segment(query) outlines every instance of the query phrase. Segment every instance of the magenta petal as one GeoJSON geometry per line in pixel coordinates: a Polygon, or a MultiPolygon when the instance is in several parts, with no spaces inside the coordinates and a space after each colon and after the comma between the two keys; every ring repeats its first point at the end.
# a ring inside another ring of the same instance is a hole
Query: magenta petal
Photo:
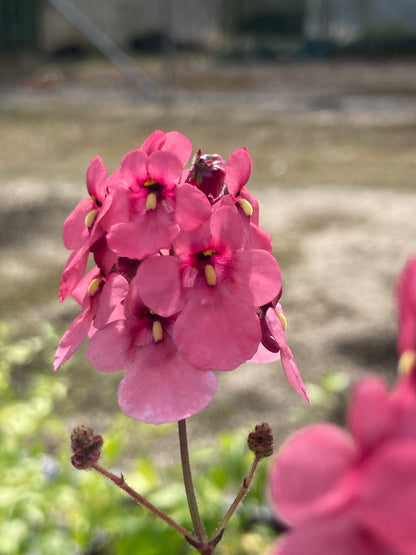
{"type": "Polygon", "coordinates": [[[369,463],[360,489],[359,514],[363,522],[373,530],[391,547],[392,552],[407,555],[414,555],[416,551],[416,528],[415,524],[416,506],[416,444],[412,442],[398,441],[389,444],[377,452],[369,463]]]}
{"type": "Polygon", "coordinates": [[[295,391],[300,395],[308,402],[310,401],[306,388],[304,384],[290,348],[287,345],[286,348],[281,349],[280,353],[282,366],[288,381],[295,391]]]}
{"type": "Polygon", "coordinates": [[[119,255],[134,259],[141,259],[145,257],[156,253],[162,249],[169,249],[173,239],[179,232],[179,226],[169,221],[169,216],[164,213],[162,209],[150,210],[145,214],[134,217],[131,222],[114,225],[111,229],[107,237],[108,244],[109,248],[119,255]]]}
{"type": "Polygon", "coordinates": [[[297,366],[294,360],[293,354],[287,343],[284,330],[281,322],[274,309],[270,307],[267,311],[265,316],[268,326],[280,349],[280,356],[283,369],[288,380],[291,385],[303,398],[309,402],[309,398],[304,384],[297,366]]]}
{"type": "Polygon", "coordinates": [[[89,232],[85,222],[86,217],[90,211],[94,209],[96,205],[88,198],[82,200],[66,219],[64,223],[63,232],[63,241],[67,249],[81,249],[82,245],[89,242],[89,232]]]}
{"type": "Polygon", "coordinates": [[[73,292],[81,280],[87,265],[89,254],[88,243],[81,248],[71,254],[66,264],[62,274],[59,295],[61,302],[69,295],[73,292]]]}
{"type": "Polygon", "coordinates": [[[120,370],[128,367],[131,362],[129,355],[131,343],[128,331],[125,326],[124,321],[116,321],[111,323],[99,330],[91,337],[87,352],[87,358],[99,371],[110,372],[120,370]]]}
{"type": "Polygon", "coordinates": [[[252,171],[252,161],[249,153],[245,147],[237,150],[231,154],[227,162],[225,181],[229,192],[234,198],[240,190],[245,186],[249,179],[252,171]]]}
{"type": "Polygon", "coordinates": [[[192,145],[190,140],[185,136],[180,133],[175,131],[170,132],[166,133],[165,142],[163,146],[163,150],[170,152],[176,156],[180,161],[181,165],[184,167],[187,163],[192,153],[192,145]]]}
{"type": "Polygon", "coordinates": [[[416,257],[412,257],[407,262],[397,282],[397,293],[398,315],[399,330],[398,337],[398,350],[400,355],[407,350],[416,351],[416,257]]]}
{"type": "Polygon", "coordinates": [[[231,370],[252,357],[256,351],[261,339],[261,333],[259,320],[255,310],[251,307],[234,299],[231,295],[223,295],[216,290],[208,290],[194,293],[193,298],[187,302],[175,322],[173,337],[179,349],[187,360],[199,368],[217,370],[231,370]]]}
{"type": "Polygon", "coordinates": [[[348,416],[348,420],[349,428],[355,439],[363,450],[370,450],[378,444],[391,433],[395,424],[388,392],[386,385],[380,378],[374,376],[368,377],[361,381],[355,389],[350,402],[348,416]]]}
{"type": "Polygon", "coordinates": [[[217,383],[214,372],[197,369],[184,360],[177,350],[170,337],[167,333],[162,342],[156,344],[152,343],[142,348],[139,355],[128,370],[119,387],[118,397],[120,406],[125,414],[137,419],[150,423],[158,424],[177,421],[188,417],[202,410],[211,400],[215,392],[217,383]]]}
{"type": "Polygon", "coordinates": [[[149,177],[162,184],[167,186],[179,182],[182,172],[182,166],[178,158],[171,153],[163,151],[156,151],[149,156],[147,163],[149,177]]]}
{"type": "Polygon", "coordinates": [[[280,351],[276,352],[272,352],[265,348],[261,342],[257,351],[251,359],[250,362],[259,363],[267,363],[274,362],[280,360],[280,351]]]}
{"type": "Polygon", "coordinates": [[[144,260],[140,265],[134,281],[137,282],[140,295],[145,305],[159,315],[166,317],[175,314],[180,308],[183,303],[181,278],[180,277],[180,262],[178,258],[171,256],[154,256],[144,260]]]}
{"type": "Polygon", "coordinates": [[[244,246],[244,226],[240,216],[235,206],[219,205],[214,205],[214,209],[211,216],[210,227],[213,240],[213,244],[220,246],[222,245],[226,248],[236,251],[244,246]]]}
{"type": "Polygon", "coordinates": [[[140,149],[148,155],[157,150],[160,150],[165,142],[166,138],[166,133],[161,130],[156,130],[148,136],[142,144],[140,149]]]}
{"type": "Polygon", "coordinates": [[[88,308],[74,319],[62,337],[60,341],[55,355],[54,368],[56,370],[68,360],[80,346],[87,336],[92,323],[93,315],[90,309],[88,308]]]}
{"type": "Polygon", "coordinates": [[[270,555],[393,555],[389,548],[382,545],[365,530],[360,528],[353,515],[343,513],[338,515],[323,519],[312,519],[295,528],[283,537],[282,541],[278,543],[270,555]]]}
{"type": "Polygon", "coordinates": [[[211,206],[209,201],[205,194],[203,193],[193,185],[184,184],[177,187],[176,192],[176,197],[175,220],[180,226],[182,230],[189,231],[195,229],[208,219],[211,213],[211,206]]]}
{"type": "MultiPolygon", "coordinates": [[[[97,311],[94,320],[94,326],[98,329],[104,327],[110,320],[114,320],[113,312],[115,307],[119,306],[126,297],[129,288],[127,280],[119,274],[111,273],[107,281],[105,282],[100,294],[97,311]]],[[[117,311],[118,316],[122,311],[117,311]]]]}
{"type": "Polygon", "coordinates": [[[277,262],[273,256],[267,252],[259,250],[238,251],[233,258],[233,280],[240,294],[255,306],[262,306],[272,301],[277,295],[281,288],[281,273],[277,262]]]}
{"type": "Polygon", "coordinates": [[[107,171],[105,166],[101,158],[98,156],[92,159],[88,167],[86,176],[88,193],[97,200],[102,203],[104,200],[106,193],[106,179],[107,171]]]}
{"type": "Polygon", "coordinates": [[[121,163],[120,168],[121,171],[120,176],[121,179],[126,179],[130,181],[129,185],[137,183],[141,185],[148,179],[147,166],[147,155],[139,149],[128,152],[124,157],[121,163]],[[126,171],[130,173],[129,178],[126,174],[126,171]],[[131,183],[132,178],[134,183],[131,183]]]}
{"type": "Polygon", "coordinates": [[[347,498],[349,494],[348,487],[342,488],[338,492],[333,491],[339,486],[346,473],[352,468],[357,456],[354,444],[350,436],[336,426],[329,424],[317,424],[307,427],[292,435],[286,443],[282,446],[273,462],[270,478],[271,493],[278,513],[291,524],[307,519],[312,512],[324,511],[347,498]]]}

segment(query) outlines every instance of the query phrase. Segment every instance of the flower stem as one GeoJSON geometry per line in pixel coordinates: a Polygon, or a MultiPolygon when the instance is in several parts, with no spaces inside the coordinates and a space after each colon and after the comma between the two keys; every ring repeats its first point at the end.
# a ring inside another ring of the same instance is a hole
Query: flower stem
{"type": "Polygon", "coordinates": [[[186,420],[184,419],[178,421],[178,426],[180,449],[184,483],[190,514],[196,535],[201,542],[206,543],[208,539],[207,535],[200,516],[194,489],[190,464],[188,445],[186,424],[186,420]]]}
{"type": "Polygon", "coordinates": [[[256,455],[249,473],[244,479],[240,489],[236,497],[222,520],[218,526],[212,537],[210,541],[213,542],[216,538],[220,538],[224,531],[227,524],[237,508],[239,504],[248,491],[252,480],[256,470],[258,464],[262,457],[257,455],[256,455]]]}
{"type": "Polygon", "coordinates": [[[103,475],[127,493],[138,503],[142,505],[164,521],[192,544],[194,543],[198,543],[198,538],[191,534],[167,515],[138,493],[126,483],[123,475],[118,476],[108,471],[96,463],[90,466],[103,475]]]}

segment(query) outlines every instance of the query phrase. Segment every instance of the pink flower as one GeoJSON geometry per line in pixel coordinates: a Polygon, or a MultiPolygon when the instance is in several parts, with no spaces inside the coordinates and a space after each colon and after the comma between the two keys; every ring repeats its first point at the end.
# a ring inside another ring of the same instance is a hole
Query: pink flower
{"type": "Polygon", "coordinates": [[[122,183],[114,195],[111,219],[113,223],[109,229],[108,238],[108,245],[117,255],[137,259],[141,259],[162,249],[169,248],[173,239],[179,232],[179,227],[174,218],[176,187],[182,172],[182,166],[179,159],[168,151],[154,151],[148,156],[141,150],[136,150],[128,153],[121,163],[119,177],[122,183]]]}
{"type": "Polygon", "coordinates": [[[281,291],[280,269],[273,256],[270,235],[260,227],[258,203],[245,188],[252,170],[251,158],[246,149],[235,150],[226,163],[219,155],[197,155],[190,170],[183,170],[193,149],[189,139],[175,131],[167,133],[159,130],[151,134],[139,148],[126,154],[117,170],[109,178],[101,158],[94,158],[87,170],[87,188],[90,196],[79,204],[65,222],[64,239],[66,247],[73,250],[62,275],[60,295],[62,299],[71,294],[81,305],[81,314],[72,322],[59,343],[55,359],[56,369],[70,358],[86,337],[90,338],[87,357],[101,371],[128,370],[119,387],[119,404],[126,414],[148,422],[159,423],[182,419],[203,409],[213,397],[216,385],[214,370],[232,370],[255,355],[264,357],[267,349],[280,357],[287,377],[295,389],[307,398],[302,381],[274,308],[281,291]],[[97,267],[83,278],[90,254],[97,267]],[[265,348],[260,356],[260,341],[265,348]]]}
{"type": "Polygon", "coordinates": [[[93,268],[82,280],[73,293],[74,298],[82,305],[82,311],[73,321],[60,340],[55,356],[54,369],[56,370],[70,358],[81,345],[86,337],[94,333],[96,329],[103,326],[119,316],[124,299],[128,289],[128,285],[126,279],[120,275],[115,273],[110,274],[107,280],[101,273],[98,268],[93,268]]]}
{"type": "Polygon", "coordinates": [[[66,247],[73,250],[64,269],[61,279],[61,285],[59,294],[61,302],[74,291],[83,276],[88,262],[89,252],[94,250],[94,246],[105,237],[105,224],[109,208],[111,207],[112,197],[109,193],[117,187],[118,183],[117,172],[106,179],[107,170],[101,158],[96,156],[90,163],[87,170],[87,187],[89,198],[82,200],[67,218],[64,224],[63,235],[63,240],[66,247]]]}
{"type": "Polygon", "coordinates": [[[215,392],[217,382],[214,372],[203,370],[194,366],[184,359],[178,350],[172,338],[172,326],[175,319],[160,316],[149,309],[143,302],[139,293],[140,278],[136,276],[131,283],[125,306],[126,318],[114,321],[97,331],[91,339],[87,352],[87,357],[98,370],[109,372],[127,368],[127,372],[120,384],[118,395],[119,403],[123,411],[128,415],[143,421],[156,424],[176,421],[190,416],[203,409],[211,400],[215,392]]]}
{"type": "Polygon", "coordinates": [[[288,380],[292,386],[303,398],[309,402],[309,398],[304,384],[290,348],[286,341],[285,332],[286,322],[281,305],[278,302],[274,308],[273,303],[268,303],[267,305],[260,307],[260,316],[262,335],[262,340],[257,351],[251,360],[254,362],[259,362],[263,363],[272,362],[280,359],[283,369],[288,380]]]}
{"type": "Polygon", "coordinates": [[[399,367],[405,371],[414,361],[416,357],[416,256],[408,260],[398,280],[397,285],[398,317],[399,330],[398,333],[398,350],[400,357],[399,367]]]}
{"type": "Polygon", "coordinates": [[[400,378],[394,390],[390,394],[383,381],[377,377],[370,377],[362,381],[353,394],[348,413],[349,432],[330,424],[311,425],[292,435],[277,454],[271,469],[270,487],[277,514],[293,527],[273,551],[274,555],[293,555],[303,553],[310,555],[333,553],[339,555],[413,555],[416,551],[416,529],[414,522],[416,505],[416,369],[408,375],[400,378]]]}
{"type": "Polygon", "coordinates": [[[218,203],[213,207],[211,218],[197,232],[180,234],[172,243],[177,257],[152,257],[143,262],[138,271],[141,293],[146,304],[157,313],[164,314],[180,311],[173,326],[173,338],[184,359],[203,369],[231,370],[252,357],[261,341],[261,332],[258,314],[258,307],[272,299],[281,288],[280,271],[276,260],[267,252],[253,249],[245,250],[243,224],[235,207],[218,203]],[[161,287],[155,280],[154,275],[163,275],[161,287]]]}

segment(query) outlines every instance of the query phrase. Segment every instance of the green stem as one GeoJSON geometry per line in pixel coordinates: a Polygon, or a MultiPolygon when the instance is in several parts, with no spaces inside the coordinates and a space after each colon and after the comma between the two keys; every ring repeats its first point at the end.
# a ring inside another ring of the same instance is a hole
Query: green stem
{"type": "Polygon", "coordinates": [[[240,489],[236,497],[222,520],[213,535],[210,541],[211,543],[218,538],[220,538],[224,531],[227,524],[237,508],[239,504],[248,491],[252,480],[256,470],[258,464],[262,457],[256,456],[253,462],[252,466],[248,475],[244,479],[240,489]]]}
{"type": "Polygon", "coordinates": [[[110,480],[127,493],[138,503],[142,505],[164,521],[173,528],[181,535],[191,543],[198,543],[198,538],[191,534],[167,515],[138,493],[126,483],[123,475],[118,476],[106,470],[96,463],[91,466],[93,468],[110,480]]]}
{"type": "Polygon", "coordinates": [[[199,540],[205,544],[208,539],[207,535],[200,516],[194,489],[190,464],[188,445],[186,423],[186,419],[178,421],[178,426],[180,449],[184,483],[187,499],[191,517],[195,532],[199,540]]]}

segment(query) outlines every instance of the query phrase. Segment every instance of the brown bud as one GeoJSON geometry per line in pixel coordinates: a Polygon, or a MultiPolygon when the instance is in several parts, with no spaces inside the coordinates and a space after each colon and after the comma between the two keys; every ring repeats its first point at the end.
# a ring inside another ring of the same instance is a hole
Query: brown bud
{"type": "Polygon", "coordinates": [[[93,429],[81,425],[76,427],[71,435],[71,447],[74,454],[71,458],[71,461],[74,467],[78,469],[88,469],[99,460],[101,453],[101,448],[103,444],[103,440],[102,436],[98,434],[94,435],[93,429]]]}
{"type": "Polygon", "coordinates": [[[258,457],[263,458],[271,456],[273,453],[273,438],[272,431],[270,427],[267,423],[263,423],[260,425],[256,425],[254,431],[251,432],[248,437],[248,446],[251,451],[258,457]]]}

